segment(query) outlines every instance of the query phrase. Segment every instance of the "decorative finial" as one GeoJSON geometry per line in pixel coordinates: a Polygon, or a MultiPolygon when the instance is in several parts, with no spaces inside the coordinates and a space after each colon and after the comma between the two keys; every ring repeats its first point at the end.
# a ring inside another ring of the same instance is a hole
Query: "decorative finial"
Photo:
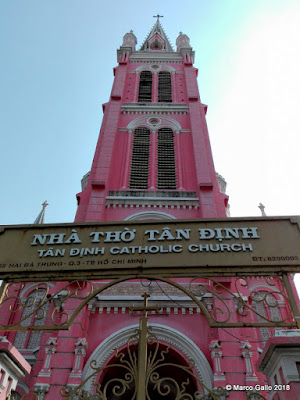
{"type": "Polygon", "coordinates": [[[49,204],[48,205],[47,200],[45,200],[42,204],[43,210],[45,210],[45,209],[49,204]]]}
{"type": "Polygon", "coordinates": [[[153,18],[157,18],[157,22],[159,22],[159,18],[165,17],[163,16],[158,14],[155,16],[153,16],[153,18]]]}
{"type": "Polygon", "coordinates": [[[262,216],[266,216],[265,210],[264,212],[265,207],[261,202],[258,207],[260,209],[262,216]]]}

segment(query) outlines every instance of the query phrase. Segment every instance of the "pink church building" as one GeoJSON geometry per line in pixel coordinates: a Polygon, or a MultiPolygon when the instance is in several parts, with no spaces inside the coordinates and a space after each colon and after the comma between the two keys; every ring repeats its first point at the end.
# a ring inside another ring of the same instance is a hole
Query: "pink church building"
{"type": "MultiPolygon", "coordinates": [[[[294,360],[294,375],[286,373],[286,365],[284,361],[266,377],[262,371],[267,371],[268,356],[262,353],[268,341],[278,329],[268,327],[212,328],[203,313],[190,297],[165,281],[138,278],[124,281],[108,288],[91,299],[80,312],[68,331],[11,331],[2,333],[19,351],[31,366],[31,374],[20,380],[11,398],[18,399],[30,392],[36,393],[40,400],[57,400],[62,398],[61,390],[71,394],[72,399],[126,400],[135,398],[135,385],[128,377],[123,394],[110,390],[103,391],[110,380],[127,379],[121,367],[112,368],[119,361],[116,350],[124,352],[124,360],[129,363],[132,355],[126,346],[128,339],[135,335],[142,313],[130,308],[143,306],[142,295],[147,292],[149,305],[161,309],[148,312],[149,326],[158,343],[159,352],[163,352],[166,364],[160,371],[160,378],[153,376],[148,382],[148,400],[174,399],[179,400],[205,399],[236,400],[257,399],[280,400],[297,398],[297,388],[293,391],[274,391],[274,384],[290,385],[299,378],[299,361],[294,360]],[[93,375],[95,365],[105,367],[102,373],[93,375]],[[261,372],[256,367],[259,357],[263,357],[261,372]],[[76,387],[85,381],[82,391],[76,393],[76,387]],[[190,359],[194,361],[189,376],[190,359]],[[233,389],[234,385],[240,385],[241,389],[233,389]]],[[[77,195],[78,205],[75,223],[126,221],[139,223],[155,221],[167,230],[169,220],[226,218],[229,214],[225,180],[215,171],[206,121],[207,106],[201,102],[197,81],[198,70],[194,66],[194,53],[188,36],[180,32],[176,40],[176,50],[172,47],[158,18],[140,49],[136,48],[137,40],[133,32],[125,33],[121,47],[117,52],[118,64],[114,69],[114,81],[109,101],[103,105],[103,120],[91,170],[82,180],[82,191],[77,195]]],[[[260,322],[265,318],[291,321],[288,306],[280,295],[269,295],[273,302],[269,308],[257,298],[256,313],[241,317],[239,304],[231,300],[230,312],[234,321],[260,322]]],[[[232,293],[239,290],[246,302],[255,290],[271,291],[265,280],[252,275],[245,284],[229,277],[222,277],[216,280],[232,293]]],[[[75,300],[67,297],[64,283],[49,282],[47,287],[61,313],[73,311],[75,300]]],[[[214,309],[218,312],[218,299],[214,295],[214,282],[203,278],[200,282],[205,289],[199,298],[209,312],[214,309]]],[[[47,306],[41,318],[30,317],[34,304],[28,304],[27,308],[16,312],[14,318],[21,318],[24,327],[47,324],[47,306]]],[[[37,289],[35,284],[27,284],[19,287],[17,297],[25,302],[29,296],[39,302],[45,293],[44,285],[37,289]]],[[[71,287],[79,290],[83,297],[87,295],[90,286],[99,287],[107,284],[110,280],[104,279],[84,283],[72,282],[71,287]]],[[[175,282],[185,288],[194,286],[188,279],[177,277],[175,282]]],[[[154,344],[149,343],[150,351],[154,354],[154,344]]],[[[13,317],[7,311],[7,318],[13,317]]]]}
{"type": "Polygon", "coordinates": [[[133,32],[126,33],[118,53],[118,66],[114,70],[115,77],[109,102],[103,105],[104,116],[91,171],[84,179],[83,190],[78,196],[78,207],[75,222],[99,221],[200,218],[210,218],[225,217],[228,197],[220,191],[214,167],[205,117],[207,106],[201,102],[197,82],[197,69],[193,66],[194,54],[187,35],[180,33],[176,41],[177,51],[173,50],[159,22],[157,22],[138,52],[136,48],[136,38],[133,32]]]}

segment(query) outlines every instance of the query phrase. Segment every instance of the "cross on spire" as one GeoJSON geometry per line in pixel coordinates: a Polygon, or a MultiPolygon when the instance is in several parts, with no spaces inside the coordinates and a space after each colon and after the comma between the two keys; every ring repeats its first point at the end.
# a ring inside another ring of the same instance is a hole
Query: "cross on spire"
{"type": "Polygon", "coordinates": [[[42,209],[33,223],[36,224],[44,224],[45,214],[45,209],[48,205],[47,201],[45,200],[42,204],[42,209]]]}
{"type": "Polygon", "coordinates": [[[153,18],[157,18],[157,22],[159,22],[159,18],[162,18],[163,16],[158,14],[155,16],[153,16],[153,18]]]}
{"type": "Polygon", "coordinates": [[[260,209],[262,216],[266,216],[265,210],[264,212],[265,207],[261,202],[258,207],[260,209]]]}

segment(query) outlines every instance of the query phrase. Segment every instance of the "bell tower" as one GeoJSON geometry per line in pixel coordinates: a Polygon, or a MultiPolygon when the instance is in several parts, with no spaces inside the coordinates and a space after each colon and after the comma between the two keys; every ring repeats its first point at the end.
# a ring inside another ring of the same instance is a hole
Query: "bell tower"
{"type": "Polygon", "coordinates": [[[75,222],[130,220],[148,220],[194,218],[210,218],[225,217],[228,198],[220,189],[214,166],[205,117],[207,106],[201,102],[197,82],[197,70],[194,66],[194,53],[187,35],[180,33],[176,41],[177,49],[173,49],[159,21],[159,15],[157,20],[139,50],[136,49],[137,39],[132,31],[125,34],[122,45],[117,52],[118,65],[114,70],[114,81],[109,101],[103,105],[103,120],[91,170],[82,180],[82,192],[77,195],[78,207],[75,222]]]}
{"type": "MultiPolygon", "coordinates": [[[[194,53],[188,36],[180,32],[176,42],[176,52],[172,47],[158,19],[138,51],[137,40],[132,30],[125,34],[122,45],[117,52],[118,65],[114,70],[115,77],[109,101],[103,105],[104,116],[91,170],[82,180],[82,192],[77,195],[78,205],[75,224],[51,225],[42,226],[46,202],[33,227],[4,227],[2,234],[20,229],[22,238],[15,245],[17,255],[23,239],[25,254],[16,259],[10,238],[7,251],[14,262],[9,268],[20,268],[21,278],[13,271],[12,282],[5,282],[0,291],[1,309],[0,326],[5,336],[31,365],[31,373],[19,382],[13,399],[38,398],[42,400],[73,399],[153,399],[157,400],[186,398],[230,400],[251,399],[294,400],[299,391],[297,370],[299,359],[296,347],[299,323],[298,301],[293,297],[293,283],[285,268],[298,268],[299,221],[297,217],[277,218],[225,219],[228,199],[225,193],[226,182],[215,172],[206,121],[206,106],[201,101],[197,84],[197,70],[194,66],[194,53]],[[286,235],[279,230],[281,223],[290,225],[286,235]],[[287,390],[267,393],[276,385],[287,390]],[[169,219],[192,219],[172,223],[169,219]],[[39,281],[41,272],[47,282],[39,281]],[[105,224],[104,221],[127,221],[105,224]],[[268,231],[265,224],[275,227],[268,231]],[[270,386],[264,373],[270,376],[270,386]],[[275,331],[279,338],[271,338],[275,331]]],[[[0,400],[17,384],[17,380],[8,370],[12,364],[10,360],[0,374],[0,400]]]]}

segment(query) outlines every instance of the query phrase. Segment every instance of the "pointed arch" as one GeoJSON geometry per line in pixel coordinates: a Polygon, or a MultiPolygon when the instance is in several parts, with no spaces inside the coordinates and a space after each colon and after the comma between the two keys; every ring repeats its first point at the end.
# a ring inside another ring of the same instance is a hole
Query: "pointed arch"
{"type": "MultiPolygon", "coordinates": [[[[274,289],[262,281],[249,286],[249,290],[251,294],[254,293],[252,300],[253,307],[256,311],[256,316],[257,322],[263,323],[267,320],[278,321],[282,321],[283,317],[280,309],[280,305],[283,306],[285,302],[281,292],[271,290],[274,289]],[[268,302],[264,301],[264,296],[268,294],[268,302]]],[[[273,334],[277,330],[282,328],[259,327],[260,336],[263,343],[265,345],[267,341],[273,334]]]]}
{"type": "Polygon", "coordinates": [[[148,127],[152,132],[156,132],[158,129],[166,127],[171,128],[176,134],[181,132],[182,128],[182,127],[179,122],[172,118],[167,116],[158,116],[154,114],[149,117],[150,116],[140,116],[134,119],[127,125],[126,129],[129,131],[133,131],[135,128],[143,126],[148,127]],[[153,120],[155,120],[155,123],[153,123],[153,120]]]}
{"type": "MultiPolygon", "coordinates": [[[[39,309],[37,309],[37,305],[42,301],[43,301],[47,293],[47,289],[45,287],[41,287],[33,290],[32,292],[28,292],[27,298],[24,302],[25,306],[24,306],[21,318],[20,326],[26,327],[32,325],[37,327],[42,326],[45,324],[46,319],[49,307],[49,302],[45,302],[45,304],[39,309]]],[[[39,347],[42,335],[42,330],[34,330],[30,332],[26,330],[22,331],[17,331],[14,341],[14,346],[18,349],[25,349],[25,348],[33,350],[39,347]]],[[[24,290],[29,288],[25,288],[22,292],[24,296],[24,290]]],[[[33,284],[27,286],[31,287],[33,284]]],[[[36,286],[36,282],[34,285],[36,286]]]]}

